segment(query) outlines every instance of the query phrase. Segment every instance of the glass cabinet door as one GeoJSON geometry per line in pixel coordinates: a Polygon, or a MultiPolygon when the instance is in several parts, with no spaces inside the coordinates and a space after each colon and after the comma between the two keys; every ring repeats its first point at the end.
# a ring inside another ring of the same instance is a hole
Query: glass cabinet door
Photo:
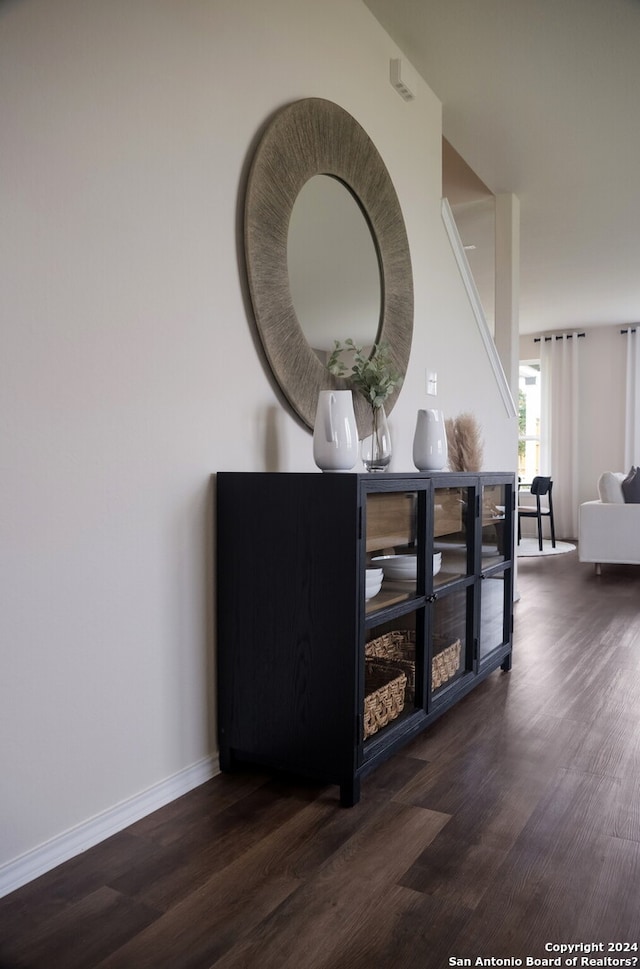
{"type": "Polygon", "coordinates": [[[425,551],[428,539],[424,529],[427,487],[423,485],[414,489],[382,490],[365,490],[364,507],[364,609],[365,631],[364,644],[363,743],[370,749],[376,747],[394,727],[424,707],[425,551]]]}
{"type": "Polygon", "coordinates": [[[366,536],[365,607],[366,615],[413,598],[418,594],[418,491],[399,491],[395,492],[373,492],[366,495],[366,536]]]}
{"type": "Polygon", "coordinates": [[[507,641],[509,634],[506,623],[506,596],[511,594],[510,570],[501,570],[492,574],[484,575],[481,583],[479,651],[480,661],[507,641]]]}
{"type": "Polygon", "coordinates": [[[452,686],[467,672],[471,670],[472,658],[469,654],[467,638],[468,622],[470,607],[469,597],[473,594],[471,587],[464,586],[445,594],[438,595],[433,603],[432,620],[432,637],[430,682],[432,699],[452,686]]]}
{"type": "Polygon", "coordinates": [[[392,726],[411,715],[422,702],[422,673],[418,657],[422,653],[417,647],[423,635],[423,609],[368,628],[365,646],[364,678],[363,741],[379,736],[392,726]]]}
{"type": "Polygon", "coordinates": [[[466,576],[472,571],[472,563],[470,551],[472,534],[472,518],[469,513],[472,503],[474,490],[466,487],[438,487],[434,489],[433,504],[433,560],[434,588],[466,576]]]}
{"type": "Polygon", "coordinates": [[[482,570],[511,558],[511,548],[505,546],[509,539],[509,533],[507,518],[507,503],[510,487],[505,484],[490,484],[482,487],[481,508],[481,566],[482,570]]]}
{"type": "Polygon", "coordinates": [[[480,662],[509,640],[510,631],[507,627],[507,597],[512,595],[511,587],[512,531],[512,521],[513,483],[485,483],[481,490],[480,513],[480,566],[481,572],[480,603],[479,654],[480,662]]]}

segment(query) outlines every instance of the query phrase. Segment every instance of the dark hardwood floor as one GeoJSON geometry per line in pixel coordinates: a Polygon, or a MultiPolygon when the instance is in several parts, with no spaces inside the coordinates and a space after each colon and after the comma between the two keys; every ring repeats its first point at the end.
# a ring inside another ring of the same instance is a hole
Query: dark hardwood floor
{"type": "Polygon", "coordinates": [[[315,786],[258,773],[219,777],[0,901],[0,969],[336,969],[449,966],[452,959],[503,957],[555,959],[544,943],[603,943],[588,958],[629,958],[631,967],[640,965],[640,951],[608,952],[607,943],[640,943],[640,567],[604,567],[601,578],[571,555],[520,560],[513,671],[497,672],[412,744],[364,782],[361,803],[351,810],[338,807],[338,788],[315,786]]]}

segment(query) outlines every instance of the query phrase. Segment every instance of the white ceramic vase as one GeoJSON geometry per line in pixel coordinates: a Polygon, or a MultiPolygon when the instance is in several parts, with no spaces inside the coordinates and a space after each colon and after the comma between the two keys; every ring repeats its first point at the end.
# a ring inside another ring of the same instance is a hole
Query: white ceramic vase
{"type": "Polygon", "coordinates": [[[322,471],[333,472],[348,471],[352,469],[358,460],[358,435],[353,404],[352,390],[326,390],[319,393],[313,436],[313,454],[315,462],[322,471]]]}
{"type": "Polygon", "coordinates": [[[416,468],[420,471],[442,470],[447,462],[448,452],[445,419],[442,411],[435,409],[423,409],[418,411],[413,447],[413,460],[416,468]]]}

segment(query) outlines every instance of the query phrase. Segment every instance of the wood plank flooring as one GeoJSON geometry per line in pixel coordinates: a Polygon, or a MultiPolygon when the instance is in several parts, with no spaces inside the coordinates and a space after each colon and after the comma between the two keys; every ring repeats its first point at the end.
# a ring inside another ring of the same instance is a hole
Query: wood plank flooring
{"type": "Polygon", "coordinates": [[[254,772],[219,777],[0,901],[0,969],[356,969],[449,966],[451,959],[554,958],[544,943],[604,943],[590,958],[630,958],[632,967],[640,965],[640,951],[607,952],[607,943],[640,943],[640,568],[607,566],[599,578],[573,554],[520,560],[513,672],[494,674],[420,738],[363,782],[362,802],[353,809],[339,808],[337,789],[254,772]]]}

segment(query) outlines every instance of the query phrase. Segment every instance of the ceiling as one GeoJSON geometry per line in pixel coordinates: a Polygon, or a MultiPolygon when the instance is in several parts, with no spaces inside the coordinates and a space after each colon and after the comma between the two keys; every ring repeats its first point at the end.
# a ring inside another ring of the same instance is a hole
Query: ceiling
{"type": "MultiPolygon", "coordinates": [[[[364,0],[443,104],[443,136],[492,193],[513,193],[520,201],[520,333],[639,322],[640,316],[640,0],[364,0]]],[[[487,269],[480,247],[492,246],[486,198],[463,202],[476,236],[471,241],[461,229],[462,240],[477,246],[469,254],[487,269]]],[[[477,284],[482,296],[483,280],[477,284]]]]}

